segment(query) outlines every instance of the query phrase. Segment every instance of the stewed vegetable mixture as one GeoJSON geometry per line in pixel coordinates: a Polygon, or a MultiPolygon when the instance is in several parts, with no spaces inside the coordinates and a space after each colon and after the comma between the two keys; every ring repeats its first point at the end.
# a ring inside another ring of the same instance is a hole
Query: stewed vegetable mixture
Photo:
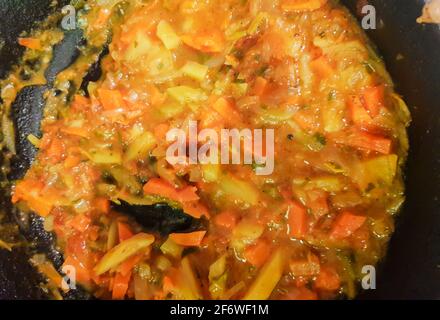
{"type": "MultiPolygon", "coordinates": [[[[54,90],[48,90],[41,137],[30,136],[29,140],[39,149],[37,158],[23,180],[17,181],[13,193],[13,202],[44,217],[46,230],[54,232],[65,257],[65,265],[75,267],[77,281],[99,298],[172,299],[329,299],[355,296],[363,266],[376,264],[383,255],[394,225],[393,220],[404,200],[402,169],[408,149],[406,129],[411,117],[405,104],[395,91],[384,65],[349,12],[334,0],[92,0],[78,6],[78,25],[84,30],[85,40],[79,58],[57,77],[54,90]],[[200,128],[275,129],[274,173],[267,175],[256,175],[257,164],[170,164],[167,160],[167,132],[175,127],[187,130],[190,121],[197,121],[200,128]],[[144,207],[163,202],[200,222],[198,229],[167,234],[147,232],[132,217],[116,209],[121,204],[144,207]],[[81,87],[82,79],[91,63],[97,59],[107,42],[109,50],[101,62],[102,75],[98,80],[81,87]]],[[[20,39],[20,43],[36,54],[47,49],[54,39],[43,32],[39,36],[20,39]]],[[[8,95],[20,84],[11,80],[8,95]]]]}

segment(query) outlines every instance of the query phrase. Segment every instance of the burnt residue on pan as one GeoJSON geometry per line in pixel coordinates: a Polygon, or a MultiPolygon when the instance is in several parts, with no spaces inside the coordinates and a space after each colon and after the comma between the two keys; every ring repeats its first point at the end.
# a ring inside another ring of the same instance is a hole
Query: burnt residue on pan
{"type": "MultiPolygon", "coordinates": [[[[46,84],[29,86],[22,89],[18,94],[10,110],[10,117],[15,126],[16,138],[16,152],[14,156],[1,142],[2,152],[0,156],[1,171],[0,176],[1,187],[0,204],[2,209],[0,213],[0,237],[12,245],[10,252],[7,248],[0,249],[0,299],[47,299],[52,297],[44,285],[45,279],[34,267],[29,261],[32,256],[37,253],[43,253],[53,263],[56,268],[60,268],[63,261],[62,254],[57,250],[53,235],[45,231],[42,220],[34,215],[22,212],[11,205],[10,196],[10,186],[8,182],[19,178],[23,176],[36,154],[36,150],[27,139],[28,134],[38,135],[44,104],[43,94],[52,86],[56,75],[71,64],[79,54],[77,48],[83,37],[79,30],[66,33],[63,41],[54,48],[53,59],[45,71],[46,84]]],[[[35,0],[23,2],[15,1],[0,1],[0,60],[0,78],[4,78],[14,65],[19,62],[24,50],[17,42],[18,37],[38,26],[38,23],[69,2],[64,0],[57,3],[51,1],[35,0]]],[[[67,299],[90,299],[90,295],[86,291],[79,288],[63,295],[67,299]]],[[[41,67],[41,61],[35,60],[26,62],[31,69],[41,67]]]]}
{"type": "MultiPolygon", "coordinates": [[[[15,153],[13,154],[5,147],[1,156],[4,170],[2,190],[7,191],[1,199],[5,218],[7,222],[17,228],[17,240],[21,244],[9,252],[0,248],[0,299],[46,299],[51,297],[44,285],[44,279],[29,262],[32,255],[43,253],[59,272],[63,263],[63,255],[57,246],[55,237],[52,233],[45,231],[43,219],[31,213],[25,212],[11,205],[8,181],[12,181],[22,178],[35,158],[37,150],[28,140],[28,135],[40,136],[40,124],[43,118],[43,110],[51,101],[68,103],[73,95],[80,89],[87,95],[88,82],[99,80],[101,75],[100,60],[108,54],[108,46],[97,47],[89,46],[80,29],[71,31],[64,31],[63,39],[54,46],[50,63],[43,69],[45,81],[41,84],[32,84],[23,86],[10,106],[9,117],[15,130],[15,153]],[[82,80],[78,83],[70,81],[68,90],[57,89],[57,74],[76,63],[82,71],[84,64],[88,67],[82,80]],[[81,60],[85,55],[90,58],[81,60]]],[[[178,231],[187,232],[201,229],[204,225],[205,221],[192,218],[181,210],[162,204],[147,206],[133,206],[123,202],[118,205],[114,204],[113,209],[133,219],[146,231],[163,235],[178,231]]],[[[9,63],[2,66],[1,75],[4,77],[14,63],[41,68],[41,61],[29,60],[18,61],[23,51],[18,45],[16,39],[23,30],[28,30],[37,25],[29,24],[17,29],[14,34],[8,33],[8,49],[0,54],[9,63]]],[[[63,294],[64,299],[89,299],[92,297],[84,290],[79,288],[63,294]]],[[[49,7],[41,6],[47,14],[52,11],[49,7]]],[[[28,21],[42,20],[39,15],[28,21]]],[[[16,70],[17,74],[24,73],[16,70]]]]}

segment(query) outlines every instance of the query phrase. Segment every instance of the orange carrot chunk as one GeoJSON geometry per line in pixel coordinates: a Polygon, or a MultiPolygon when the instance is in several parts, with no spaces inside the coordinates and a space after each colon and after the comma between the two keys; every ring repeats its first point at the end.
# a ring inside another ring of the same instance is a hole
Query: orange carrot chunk
{"type": "Polygon", "coordinates": [[[95,208],[101,213],[106,213],[106,214],[110,212],[110,202],[108,199],[104,198],[97,198],[94,202],[95,208]]]}
{"type": "Polygon", "coordinates": [[[129,239],[134,235],[130,228],[127,224],[122,222],[118,222],[118,229],[119,241],[122,242],[129,239]]]}
{"type": "Polygon", "coordinates": [[[286,11],[292,11],[299,12],[312,11],[316,10],[320,8],[324,5],[326,4],[327,0],[284,0],[280,3],[282,3],[282,9],[286,11]]]}
{"type": "Polygon", "coordinates": [[[392,142],[390,139],[380,136],[371,134],[360,130],[356,130],[353,134],[347,137],[346,144],[353,147],[374,151],[384,154],[390,154],[392,146],[392,142]]]}
{"type": "Polygon", "coordinates": [[[295,201],[289,201],[289,212],[288,217],[289,235],[295,238],[303,238],[307,231],[307,214],[306,209],[302,205],[295,201]]]}
{"type": "Polygon", "coordinates": [[[234,213],[229,211],[225,211],[217,215],[214,220],[217,225],[223,227],[227,229],[232,229],[235,227],[236,223],[236,217],[234,213]]]}
{"type": "Polygon", "coordinates": [[[180,202],[184,202],[197,201],[200,199],[196,192],[197,192],[197,188],[192,186],[188,186],[180,190],[178,190],[168,182],[162,179],[158,178],[151,178],[143,188],[145,194],[157,195],[174,200],[180,202]]]}
{"type": "Polygon", "coordinates": [[[356,125],[360,127],[369,127],[374,125],[373,122],[372,118],[368,112],[364,107],[361,100],[358,96],[351,96],[350,98],[349,96],[348,106],[349,114],[352,122],[356,125]]]}
{"type": "Polygon", "coordinates": [[[315,281],[315,288],[330,291],[334,291],[339,289],[340,287],[340,280],[339,276],[336,271],[332,268],[327,266],[322,266],[319,274],[315,281]]]}
{"type": "Polygon", "coordinates": [[[186,233],[176,233],[170,234],[170,238],[177,244],[182,246],[191,247],[195,247],[200,246],[202,241],[206,234],[206,231],[196,231],[198,232],[186,233]]]}
{"type": "Polygon", "coordinates": [[[71,227],[75,229],[80,232],[84,232],[87,230],[91,223],[91,219],[90,218],[83,214],[80,214],[76,216],[67,224],[71,227]]]}
{"type": "Polygon", "coordinates": [[[129,284],[129,282],[131,278],[132,272],[130,272],[126,275],[122,275],[121,273],[117,273],[115,277],[114,278],[113,282],[112,299],[115,300],[123,300],[128,290],[129,284]]]}
{"type": "Polygon", "coordinates": [[[222,98],[217,99],[215,103],[213,104],[212,108],[217,112],[225,119],[231,122],[236,122],[240,120],[240,116],[233,106],[230,101],[225,98],[221,97],[222,98]]]}
{"type": "Polygon", "coordinates": [[[347,211],[342,213],[337,217],[330,234],[330,237],[336,239],[343,239],[348,237],[361,227],[365,222],[367,218],[363,216],[356,215],[347,211]]]}
{"type": "Polygon", "coordinates": [[[171,199],[176,200],[177,198],[177,193],[175,188],[165,180],[158,178],[151,178],[144,187],[143,189],[145,194],[148,194],[162,196],[171,199]]]}
{"type": "Polygon", "coordinates": [[[262,240],[260,240],[254,245],[249,246],[245,251],[244,256],[247,261],[254,266],[259,267],[261,267],[266,261],[270,255],[271,253],[271,247],[266,241],[262,240]]]}
{"type": "Polygon", "coordinates": [[[113,110],[123,108],[125,107],[125,103],[123,99],[122,95],[119,90],[98,89],[98,91],[99,99],[102,105],[105,110],[113,110]]]}
{"type": "Polygon", "coordinates": [[[260,76],[256,78],[253,88],[253,94],[257,96],[261,96],[264,95],[265,92],[267,87],[268,81],[264,78],[260,76]]]}
{"type": "Polygon", "coordinates": [[[40,50],[42,49],[41,42],[39,39],[33,38],[20,38],[19,37],[18,42],[20,45],[33,50],[40,50]]]}
{"type": "Polygon", "coordinates": [[[209,217],[209,213],[207,208],[201,203],[197,201],[198,202],[189,202],[184,204],[183,207],[184,212],[189,215],[199,220],[202,216],[209,217]]]}
{"type": "Polygon", "coordinates": [[[137,254],[139,255],[135,255],[129,258],[120,265],[117,269],[117,270],[122,276],[126,276],[131,273],[134,267],[140,262],[141,262],[144,256],[143,254],[137,254]]]}
{"type": "Polygon", "coordinates": [[[192,35],[185,35],[181,37],[183,42],[190,47],[203,52],[210,53],[217,53],[223,51],[224,47],[224,35],[220,31],[216,30],[212,30],[192,35]]]}
{"type": "Polygon", "coordinates": [[[314,60],[310,63],[312,70],[322,78],[327,78],[331,76],[334,72],[334,68],[333,67],[326,56],[323,55],[318,58],[314,60]]]}
{"type": "Polygon", "coordinates": [[[53,208],[53,202],[49,200],[52,197],[45,197],[40,194],[43,187],[42,183],[38,181],[32,180],[23,180],[16,185],[12,199],[12,203],[16,203],[22,200],[26,202],[30,209],[37,213],[39,216],[45,217],[49,215],[53,208]]]}
{"type": "Polygon", "coordinates": [[[384,103],[384,86],[380,86],[372,87],[366,90],[363,95],[365,106],[369,113],[373,118],[377,116],[379,114],[380,110],[384,103]]]}

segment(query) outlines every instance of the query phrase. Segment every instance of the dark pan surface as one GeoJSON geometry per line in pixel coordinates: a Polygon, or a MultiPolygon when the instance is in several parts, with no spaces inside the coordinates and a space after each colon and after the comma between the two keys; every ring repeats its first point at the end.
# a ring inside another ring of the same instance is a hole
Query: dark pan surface
{"type": "MultiPolygon", "coordinates": [[[[410,129],[411,148],[407,171],[407,200],[404,210],[399,218],[396,232],[392,239],[388,256],[378,271],[377,290],[363,292],[360,297],[364,299],[402,299],[415,298],[440,299],[440,201],[440,106],[438,105],[440,89],[438,78],[440,71],[440,30],[438,26],[422,26],[415,23],[416,18],[420,15],[424,0],[370,0],[376,9],[383,26],[369,33],[379,48],[396,83],[398,92],[402,94],[410,106],[413,117],[413,123],[410,129]],[[398,54],[404,55],[404,60],[395,60],[398,54]]],[[[16,39],[21,31],[28,30],[55,8],[49,6],[51,0],[0,0],[0,39],[4,39],[6,44],[0,51],[0,77],[4,76],[23,51],[16,43],[16,39]]],[[[41,279],[27,262],[29,251],[25,249],[11,253],[0,250],[0,299],[40,299],[46,296],[36,286],[41,279]]],[[[41,92],[46,88],[33,87],[22,90],[13,108],[13,117],[19,130],[25,138],[26,134],[38,132],[42,103],[41,92]]],[[[65,41],[57,48],[54,61],[46,74],[49,87],[55,74],[64,68],[75,58],[76,52],[75,48],[81,39],[78,33],[68,33],[65,41]]],[[[40,250],[48,254],[58,267],[61,263],[61,257],[53,246],[53,240],[50,235],[42,231],[41,221],[33,218],[23,235],[32,240],[36,240],[40,250]]],[[[28,142],[18,135],[18,144],[19,158],[14,162],[12,178],[18,178],[24,173],[33,158],[34,152],[28,142]]],[[[346,3],[355,11],[357,0],[347,0],[346,3]]],[[[73,298],[88,298],[83,292],[73,294],[73,298]]]]}
{"type": "MultiPolygon", "coordinates": [[[[41,290],[39,284],[44,280],[28,262],[30,256],[35,252],[44,252],[58,269],[63,264],[62,255],[55,249],[53,235],[44,231],[42,220],[34,216],[28,217],[21,215],[19,211],[10,207],[10,200],[1,196],[2,207],[10,213],[9,220],[16,222],[24,239],[35,245],[14,249],[12,253],[0,249],[0,299],[46,299],[47,295],[41,290]]],[[[9,179],[13,180],[22,177],[31,164],[36,152],[26,137],[30,134],[38,135],[44,102],[42,95],[44,91],[51,87],[56,74],[66,68],[78,55],[77,47],[81,40],[81,33],[77,31],[66,33],[65,39],[62,43],[54,48],[53,60],[45,74],[47,81],[46,86],[33,86],[24,88],[18,95],[16,100],[12,106],[11,114],[17,133],[16,139],[17,157],[12,160],[9,179]]],[[[0,52],[0,77],[3,78],[20,57],[24,50],[17,43],[18,36],[24,31],[28,31],[37,26],[39,21],[44,20],[50,13],[59,9],[69,1],[64,0],[59,2],[57,6],[50,6],[51,1],[43,0],[22,1],[10,0],[0,0],[0,39],[5,43],[0,52]]],[[[91,297],[82,290],[78,289],[70,292],[65,298],[80,299],[87,299],[91,297]]]]}
{"type": "MultiPolygon", "coordinates": [[[[440,70],[440,25],[419,25],[414,21],[420,16],[425,0],[369,0],[376,7],[378,16],[384,26],[368,33],[379,48],[379,49],[396,84],[398,92],[403,95],[411,110],[413,121],[409,131],[411,145],[406,174],[407,200],[404,208],[397,221],[396,231],[391,241],[387,257],[378,273],[377,290],[363,293],[362,297],[376,299],[380,298],[397,299],[440,299],[440,122],[440,84],[439,80],[440,70]],[[403,55],[404,59],[396,60],[398,54],[403,55]]],[[[346,1],[353,8],[356,1],[346,1]]]]}

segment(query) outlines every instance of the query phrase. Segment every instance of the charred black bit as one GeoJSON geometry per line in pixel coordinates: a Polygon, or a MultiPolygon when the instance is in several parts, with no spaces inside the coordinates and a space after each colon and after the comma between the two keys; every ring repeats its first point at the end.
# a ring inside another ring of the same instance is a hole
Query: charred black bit
{"type": "Polygon", "coordinates": [[[89,96],[88,87],[89,83],[92,82],[99,80],[102,74],[101,65],[102,58],[108,55],[109,51],[108,46],[104,48],[104,49],[100,55],[98,61],[97,61],[90,67],[88,72],[86,76],[84,78],[80,88],[82,90],[85,92],[87,97],[89,96]]]}
{"type": "Polygon", "coordinates": [[[181,233],[197,231],[203,228],[204,223],[202,219],[196,219],[186,214],[180,209],[174,208],[165,203],[162,203],[154,205],[131,205],[121,200],[121,205],[113,204],[113,208],[114,210],[131,217],[144,228],[146,232],[156,233],[161,235],[166,236],[172,233],[180,232],[181,233]]]}

